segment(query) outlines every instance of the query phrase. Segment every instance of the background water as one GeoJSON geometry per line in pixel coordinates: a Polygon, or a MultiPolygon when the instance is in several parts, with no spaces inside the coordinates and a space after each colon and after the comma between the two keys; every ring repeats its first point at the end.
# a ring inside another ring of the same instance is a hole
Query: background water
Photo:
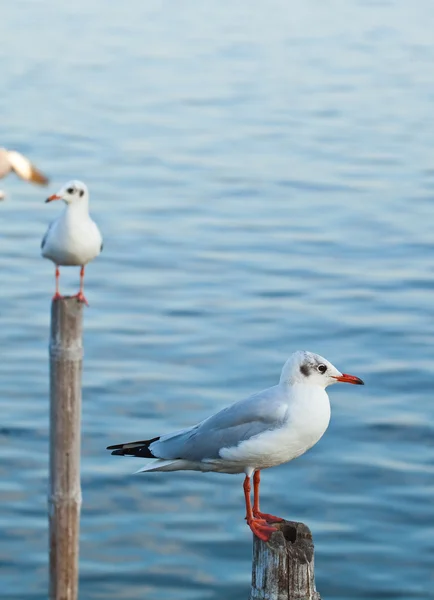
{"type": "MultiPolygon", "coordinates": [[[[241,600],[249,593],[252,536],[243,521],[242,476],[191,473],[131,475],[141,462],[109,456],[105,445],[154,435],[191,424],[234,401],[277,382],[285,358],[300,347],[324,354],[341,369],[364,378],[366,387],[335,386],[331,391],[333,420],[323,440],[300,460],[263,473],[263,508],[309,524],[316,543],[317,587],[325,599],[434,598],[433,287],[434,139],[434,4],[429,0],[361,1],[353,0],[160,2],[153,0],[116,3],[17,0],[2,7],[0,26],[0,142],[29,154],[52,178],[51,193],[71,177],[85,180],[90,186],[92,211],[105,236],[105,252],[88,269],[85,347],[82,484],[84,498],[81,537],[81,599],[241,600]]],[[[47,348],[50,298],[54,287],[53,266],[39,257],[40,238],[61,207],[43,204],[47,192],[10,178],[1,182],[10,199],[1,205],[1,347],[0,554],[2,599],[41,600],[47,597],[47,541],[48,381],[47,348]]],[[[63,269],[61,286],[66,293],[77,290],[78,270],[63,269]]]]}

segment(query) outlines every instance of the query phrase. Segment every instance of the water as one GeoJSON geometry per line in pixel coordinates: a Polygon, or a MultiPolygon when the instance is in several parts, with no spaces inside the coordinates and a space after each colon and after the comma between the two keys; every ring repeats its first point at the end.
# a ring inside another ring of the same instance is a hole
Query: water
{"type": "MultiPolygon", "coordinates": [[[[92,3],[18,0],[3,7],[1,22],[1,142],[29,154],[52,178],[51,193],[71,177],[89,183],[92,211],[105,235],[105,252],[88,269],[85,347],[80,599],[239,600],[249,594],[251,536],[243,521],[242,477],[192,473],[131,475],[141,462],[109,456],[107,444],[151,436],[192,424],[229,403],[276,383],[285,358],[298,347],[322,353],[341,369],[364,378],[366,387],[335,386],[331,391],[332,423],[322,442],[297,461],[263,473],[263,509],[309,524],[316,540],[316,585],[325,599],[434,599],[434,463],[432,382],[433,360],[433,193],[434,5],[430,2],[333,0],[298,3],[241,1],[92,3]]],[[[2,358],[0,365],[1,441],[0,594],[4,599],[41,600],[47,597],[47,522],[46,518],[48,398],[47,347],[50,298],[54,285],[53,265],[39,258],[39,244],[47,224],[61,207],[42,204],[47,193],[10,178],[1,182],[10,199],[2,204],[1,305],[2,358]]],[[[62,290],[77,290],[78,271],[63,269],[62,290]]]]}

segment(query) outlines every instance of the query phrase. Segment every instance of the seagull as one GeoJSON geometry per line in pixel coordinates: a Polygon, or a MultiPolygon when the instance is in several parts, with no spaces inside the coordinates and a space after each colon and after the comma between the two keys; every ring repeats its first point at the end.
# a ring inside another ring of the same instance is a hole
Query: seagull
{"type": "Polygon", "coordinates": [[[231,405],[194,426],[175,432],[145,440],[109,446],[114,455],[132,456],[149,459],[147,464],[137,472],[187,470],[236,474],[245,474],[244,489],[247,523],[254,534],[263,541],[267,541],[276,529],[272,524],[284,520],[260,511],[259,497],[260,471],[290,461],[304,453],[318,442],[328,428],[330,417],[330,402],[325,388],[340,381],[363,386],[363,381],[355,376],[341,373],[327,360],[321,356],[307,351],[296,351],[289,358],[283,367],[278,384],[231,405]],[[251,479],[253,475],[253,507],[251,503],[251,479]]]}
{"type": "Polygon", "coordinates": [[[41,253],[43,257],[51,260],[56,266],[56,288],[53,300],[63,297],[59,294],[59,279],[60,275],[59,266],[81,266],[80,277],[80,291],[75,297],[81,302],[88,304],[84,294],[84,283],[85,265],[98,256],[103,248],[102,236],[97,226],[89,214],[89,193],[86,185],[80,181],[74,180],[65,184],[57,193],[50,196],[46,201],[47,203],[57,200],[63,200],[66,206],[58,218],[51,223],[41,243],[41,253]]]}
{"type": "MultiPolygon", "coordinates": [[[[0,148],[0,179],[5,178],[12,170],[22,179],[41,185],[46,185],[49,181],[47,177],[38,170],[36,168],[25,156],[16,151],[8,150],[4,148],[0,148]]],[[[0,190],[0,200],[5,199],[5,193],[0,190]]]]}

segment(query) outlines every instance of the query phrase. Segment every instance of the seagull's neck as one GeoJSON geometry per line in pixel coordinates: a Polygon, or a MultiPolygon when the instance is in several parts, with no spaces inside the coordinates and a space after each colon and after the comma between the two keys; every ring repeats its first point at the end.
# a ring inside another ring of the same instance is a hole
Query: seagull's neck
{"type": "Polygon", "coordinates": [[[64,216],[75,218],[81,218],[89,216],[89,204],[87,199],[82,199],[78,202],[73,202],[66,205],[64,212],[64,216]]]}
{"type": "Polygon", "coordinates": [[[287,390],[292,402],[301,403],[301,404],[314,402],[316,401],[329,403],[329,398],[325,388],[315,385],[310,385],[303,383],[296,383],[294,384],[283,384],[287,386],[287,390]]]}

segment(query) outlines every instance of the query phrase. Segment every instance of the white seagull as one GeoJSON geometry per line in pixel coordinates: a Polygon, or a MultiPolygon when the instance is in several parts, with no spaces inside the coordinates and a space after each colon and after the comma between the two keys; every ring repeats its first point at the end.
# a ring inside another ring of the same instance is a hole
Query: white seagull
{"type": "Polygon", "coordinates": [[[80,181],[74,180],[64,185],[56,194],[51,195],[45,202],[51,202],[57,200],[62,200],[67,204],[58,218],[51,223],[41,243],[41,252],[42,256],[54,262],[56,266],[56,290],[52,300],[62,297],[59,291],[59,279],[60,275],[59,266],[81,266],[80,277],[80,290],[76,296],[78,300],[87,304],[84,294],[84,280],[85,266],[102,252],[103,244],[101,233],[89,214],[89,193],[86,185],[80,181]]]}
{"type": "Polygon", "coordinates": [[[357,377],[342,373],[323,357],[307,351],[296,351],[285,363],[278,384],[231,405],[196,425],[183,430],[146,440],[116,445],[107,447],[116,455],[135,456],[152,460],[137,472],[190,470],[236,474],[245,473],[244,488],[247,522],[254,534],[266,542],[276,529],[269,524],[283,520],[260,511],[259,496],[260,470],[276,466],[289,461],[301,455],[318,442],[328,427],[330,416],[330,404],[325,388],[337,382],[344,382],[363,385],[363,381],[357,377]],[[254,501],[252,507],[250,495],[252,474],[254,487],[254,501]]]}
{"type": "MultiPolygon", "coordinates": [[[[16,151],[8,150],[4,148],[0,148],[0,179],[6,177],[10,172],[14,171],[20,178],[40,185],[44,185],[48,184],[48,178],[42,173],[23,155],[16,151]]],[[[5,199],[5,193],[0,190],[0,200],[5,199]]]]}

